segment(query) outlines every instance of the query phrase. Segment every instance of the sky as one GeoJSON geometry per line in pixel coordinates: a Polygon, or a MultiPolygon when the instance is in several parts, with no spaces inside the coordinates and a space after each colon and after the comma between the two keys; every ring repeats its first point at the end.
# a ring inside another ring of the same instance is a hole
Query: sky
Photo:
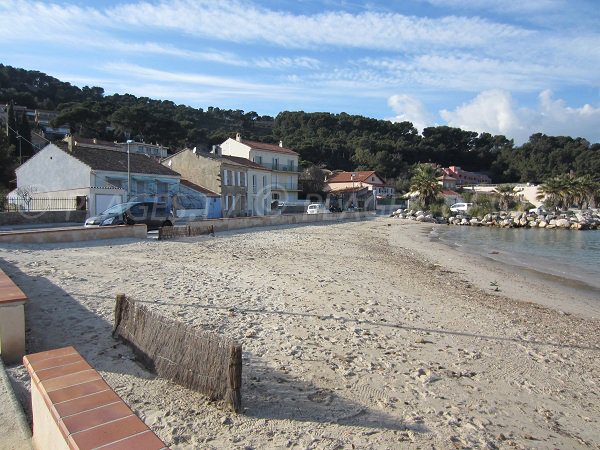
{"type": "Polygon", "coordinates": [[[468,130],[504,135],[521,145],[534,133],[583,137],[596,144],[600,137],[600,0],[397,0],[360,2],[351,0],[147,0],[143,1],[27,0],[0,0],[0,63],[30,70],[37,70],[77,86],[101,86],[107,94],[119,93],[165,100],[205,109],[209,106],[275,116],[282,111],[347,113],[394,121],[411,121],[420,132],[426,126],[447,125],[468,130]]]}

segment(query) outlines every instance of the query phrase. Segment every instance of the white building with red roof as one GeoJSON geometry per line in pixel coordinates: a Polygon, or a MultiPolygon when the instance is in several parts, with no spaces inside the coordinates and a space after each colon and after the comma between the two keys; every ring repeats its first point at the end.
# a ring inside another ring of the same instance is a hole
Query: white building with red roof
{"type": "Polygon", "coordinates": [[[230,138],[220,145],[222,155],[227,155],[245,158],[257,164],[270,170],[270,185],[272,200],[282,201],[294,201],[298,200],[299,185],[298,184],[299,172],[298,161],[299,157],[298,153],[291,149],[284,147],[282,142],[280,141],[279,145],[246,140],[238,133],[235,139],[230,138]]]}
{"type": "Polygon", "coordinates": [[[325,190],[329,192],[343,191],[350,189],[357,189],[367,187],[369,191],[373,192],[379,197],[386,197],[395,193],[395,188],[385,183],[385,181],[374,171],[356,171],[354,172],[340,172],[333,175],[326,180],[325,190]]]}

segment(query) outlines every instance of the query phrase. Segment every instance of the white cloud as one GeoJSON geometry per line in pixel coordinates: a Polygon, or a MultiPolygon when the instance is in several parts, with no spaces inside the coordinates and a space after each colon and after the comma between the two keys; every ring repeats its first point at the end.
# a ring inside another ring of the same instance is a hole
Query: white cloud
{"type": "Polygon", "coordinates": [[[394,111],[397,115],[395,117],[387,119],[393,122],[398,122],[407,121],[412,122],[415,128],[421,132],[426,127],[431,125],[432,119],[431,115],[427,111],[425,107],[417,98],[403,94],[395,95],[388,99],[388,104],[394,111]]]}
{"type": "Polygon", "coordinates": [[[532,31],[513,25],[498,23],[481,18],[458,17],[424,18],[392,13],[365,12],[353,14],[340,11],[309,15],[303,15],[269,9],[249,1],[235,0],[216,2],[212,0],[184,0],[130,3],[110,8],[85,8],[55,3],[44,4],[27,0],[5,0],[0,6],[5,26],[0,36],[9,39],[18,30],[25,28],[39,40],[58,33],[73,34],[73,30],[84,36],[92,30],[109,32],[113,30],[135,31],[172,30],[185,35],[239,43],[261,42],[288,48],[306,48],[331,46],[353,48],[412,51],[415,45],[435,46],[440,48],[459,47],[472,47],[487,48],[500,41],[522,39],[532,35],[532,31]]]}
{"type": "Polygon", "coordinates": [[[532,134],[540,132],[550,135],[567,135],[575,137],[585,137],[594,142],[600,141],[600,130],[597,125],[600,121],[600,108],[596,108],[588,104],[578,108],[567,106],[563,100],[553,100],[551,91],[547,90],[540,93],[538,106],[534,109],[517,107],[509,92],[500,90],[489,90],[481,93],[471,101],[460,106],[452,111],[444,110],[440,111],[440,116],[451,126],[474,131],[501,134],[514,139],[517,145],[527,141],[532,134]]]}
{"type": "Polygon", "coordinates": [[[535,0],[498,2],[497,0],[420,0],[434,6],[443,7],[461,10],[479,10],[494,11],[506,13],[514,13],[518,12],[522,13],[545,12],[549,10],[556,10],[569,5],[563,0],[535,0]]]}

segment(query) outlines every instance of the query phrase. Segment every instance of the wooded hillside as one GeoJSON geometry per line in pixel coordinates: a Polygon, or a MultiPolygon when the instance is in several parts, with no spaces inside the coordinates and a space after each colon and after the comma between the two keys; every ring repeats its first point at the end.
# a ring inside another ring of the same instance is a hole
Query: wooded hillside
{"type": "MultiPolygon", "coordinates": [[[[332,169],[357,170],[376,170],[387,178],[406,178],[411,167],[417,162],[433,162],[444,166],[457,165],[467,170],[485,172],[496,182],[540,181],[573,171],[579,175],[588,174],[596,178],[600,172],[600,143],[592,144],[581,138],[535,134],[523,146],[517,146],[504,136],[473,132],[446,126],[427,127],[420,135],[410,122],[395,123],[354,115],[321,112],[313,113],[284,111],[274,118],[240,110],[223,110],[217,107],[195,108],[165,100],[157,100],[125,94],[106,95],[101,87],[77,87],[40,72],[23,70],[0,64],[0,102],[60,112],[53,125],[68,125],[74,134],[102,139],[123,141],[127,138],[159,143],[169,147],[171,152],[187,147],[209,148],[240,132],[245,138],[267,142],[284,141],[285,145],[298,151],[305,165],[316,164],[332,169]]],[[[13,136],[0,138],[0,161],[14,161],[15,149],[13,136]]],[[[7,185],[9,177],[4,170],[0,170],[1,184],[7,185]]]]}

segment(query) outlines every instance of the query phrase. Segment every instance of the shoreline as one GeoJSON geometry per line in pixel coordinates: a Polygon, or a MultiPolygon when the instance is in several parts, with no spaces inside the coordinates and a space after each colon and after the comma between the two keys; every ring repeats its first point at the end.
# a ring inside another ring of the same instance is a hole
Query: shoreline
{"type": "MultiPolygon", "coordinates": [[[[547,266],[543,268],[539,266],[531,267],[506,258],[502,258],[505,252],[497,252],[499,255],[480,252],[474,247],[470,246],[459,246],[442,238],[440,235],[431,235],[439,229],[435,226],[429,234],[430,239],[458,252],[462,251],[470,256],[482,258],[490,263],[505,266],[512,272],[517,274],[523,270],[533,277],[538,279],[542,282],[551,284],[553,289],[564,292],[575,297],[580,297],[587,298],[591,300],[600,299],[600,287],[594,285],[584,280],[572,277],[560,271],[552,272],[551,268],[547,266]]],[[[600,303],[595,309],[600,315],[600,303]]]]}
{"type": "Polygon", "coordinates": [[[421,251],[423,255],[451,268],[458,268],[480,288],[485,291],[489,291],[493,295],[502,295],[518,301],[532,302],[554,310],[577,315],[583,318],[600,319],[600,289],[580,280],[563,276],[524,266],[479,252],[472,248],[462,246],[458,247],[449,242],[445,241],[438,236],[432,236],[432,232],[446,229],[447,225],[414,223],[410,221],[422,229],[420,243],[412,248],[416,251],[421,251]],[[428,250],[425,241],[435,245],[436,251],[428,250]],[[495,291],[491,283],[498,283],[499,291],[495,291]],[[511,279],[510,284],[502,281],[506,279],[511,279]],[[443,255],[447,253],[453,256],[443,255]]]}
{"type": "MultiPolygon", "coordinates": [[[[472,447],[509,448],[594,448],[600,444],[600,396],[596,388],[600,371],[600,320],[562,308],[570,300],[541,281],[482,258],[467,258],[428,237],[431,224],[377,218],[363,221],[236,231],[170,241],[126,240],[60,245],[0,245],[0,264],[30,298],[26,312],[28,353],[73,345],[137,414],[173,449],[318,448],[472,447]],[[200,329],[226,334],[243,344],[242,414],[233,415],[199,394],[158,378],[142,368],[130,349],[111,337],[115,295],[119,292],[141,300],[161,314],[200,329]],[[501,292],[492,292],[489,282],[498,279],[501,292]]],[[[27,407],[28,375],[20,365],[7,368],[20,401],[27,407]]],[[[579,297],[572,304],[584,309],[579,297]]]]}

